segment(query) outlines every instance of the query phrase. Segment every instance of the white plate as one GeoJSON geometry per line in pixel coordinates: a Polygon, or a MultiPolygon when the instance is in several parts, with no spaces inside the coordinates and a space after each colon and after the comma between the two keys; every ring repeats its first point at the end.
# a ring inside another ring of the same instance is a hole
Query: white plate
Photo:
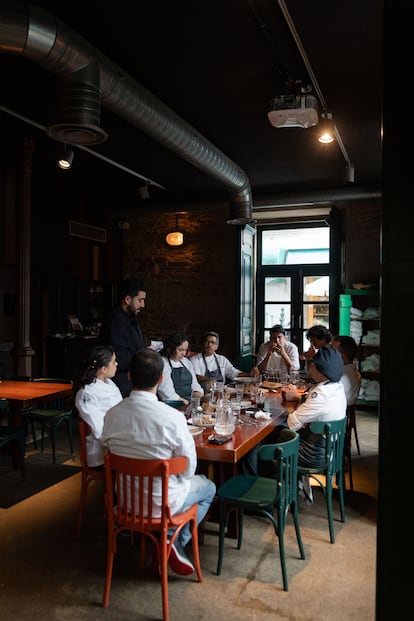
{"type": "MultiPolygon", "coordinates": [[[[202,423],[202,425],[198,426],[195,427],[199,428],[201,427],[206,428],[213,428],[215,423],[215,419],[211,417],[209,417],[209,420],[211,420],[211,423],[202,423]]],[[[188,422],[188,424],[193,426],[193,423],[192,418],[189,418],[187,422],[188,422]]]]}
{"type": "Polygon", "coordinates": [[[236,377],[235,380],[236,383],[242,383],[247,384],[254,383],[255,379],[252,377],[245,377],[241,376],[243,377],[236,377]]]}
{"type": "Polygon", "coordinates": [[[197,426],[189,425],[189,428],[190,432],[193,436],[197,436],[203,433],[203,428],[197,426]]]}

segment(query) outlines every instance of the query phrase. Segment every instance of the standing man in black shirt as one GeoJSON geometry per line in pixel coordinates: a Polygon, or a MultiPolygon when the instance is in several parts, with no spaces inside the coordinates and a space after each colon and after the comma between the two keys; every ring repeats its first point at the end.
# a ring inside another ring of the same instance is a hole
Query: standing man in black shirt
{"type": "Polygon", "coordinates": [[[145,307],[146,293],[146,287],[142,281],[134,278],[130,278],[121,282],[118,291],[118,301],[107,318],[103,322],[100,333],[99,341],[104,344],[109,344],[113,346],[118,364],[117,371],[112,380],[118,385],[123,397],[128,397],[132,388],[128,375],[130,360],[135,353],[145,347],[144,338],[138,319],[141,309],[145,307]]]}

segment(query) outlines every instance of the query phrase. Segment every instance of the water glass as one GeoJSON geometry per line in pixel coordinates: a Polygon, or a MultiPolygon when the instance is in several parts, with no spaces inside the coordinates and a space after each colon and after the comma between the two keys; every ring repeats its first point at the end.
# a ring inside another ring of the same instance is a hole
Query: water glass
{"type": "Polygon", "coordinates": [[[259,388],[256,395],[256,405],[259,409],[263,409],[265,401],[265,395],[263,389],[261,389],[259,388]]]}
{"type": "Polygon", "coordinates": [[[202,426],[203,418],[203,411],[201,406],[197,406],[199,407],[193,409],[192,412],[192,421],[193,425],[198,426],[202,426]]]}
{"type": "Polygon", "coordinates": [[[299,373],[299,371],[294,369],[290,369],[289,373],[290,383],[297,386],[300,378],[299,373]]]}
{"type": "Polygon", "coordinates": [[[232,411],[236,422],[239,421],[241,412],[241,398],[237,398],[237,395],[236,398],[232,399],[231,404],[232,411]]]}
{"type": "Polygon", "coordinates": [[[279,373],[281,385],[287,385],[289,382],[289,376],[287,372],[288,371],[280,371],[279,373]]]}
{"type": "Polygon", "coordinates": [[[190,407],[191,411],[193,411],[200,407],[200,397],[196,397],[192,396],[190,402],[190,407]]]}
{"type": "Polygon", "coordinates": [[[235,389],[236,393],[236,397],[240,398],[240,400],[242,400],[244,393],[244,385],[242,384],[236,384],[235,389]]]}

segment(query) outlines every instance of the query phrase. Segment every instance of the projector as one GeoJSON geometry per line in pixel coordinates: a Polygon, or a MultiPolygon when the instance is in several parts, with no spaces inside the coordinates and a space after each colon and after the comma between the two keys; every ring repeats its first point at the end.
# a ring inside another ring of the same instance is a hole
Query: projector
{"type": "Polygon", "coordinates": [[[277,128],[293,127],[306,128],[317,125],[319,121],[319,108],[317,98],[311,95],[302,95],[283,95],[275,97],[271,103],[271,108],[268,113],[268,117],[271,125],[277,128]]]}

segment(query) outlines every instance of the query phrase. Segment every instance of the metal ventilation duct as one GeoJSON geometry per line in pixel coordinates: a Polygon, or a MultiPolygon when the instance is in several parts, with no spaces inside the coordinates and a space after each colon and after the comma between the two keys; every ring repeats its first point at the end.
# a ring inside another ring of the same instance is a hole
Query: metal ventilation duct
{"type": "MultiPolygon", "coordinates": [[[[63,80],[96,62],[99,78],[97,86],[103,106],[186,160],[227,187],[230,194],[230,224],[243,224],[251,221],[252,201],[250,182],[245,172],[190,125],[114,63],[61,21],[58,17],[32,4],[17,0],[8,0],[0,9],[0,52],[17,55],[37,63],[63,80]]],[[[99,129],[96,105],[85,123],[79,123],[79,114],[74,124],[73,118],[65,119],[66,127],[61,118],[57,124],[49,128],[50,135],[58,137],[74,144],[83,144],[87,137],[95,133],[95,138],[103,140],[104,131],[99,129]]],[[[80,114],[81,118],[87,108],[87,103],[80,114]]],[[[75,106],[70,106],[72,115],[75,106]]]]}

